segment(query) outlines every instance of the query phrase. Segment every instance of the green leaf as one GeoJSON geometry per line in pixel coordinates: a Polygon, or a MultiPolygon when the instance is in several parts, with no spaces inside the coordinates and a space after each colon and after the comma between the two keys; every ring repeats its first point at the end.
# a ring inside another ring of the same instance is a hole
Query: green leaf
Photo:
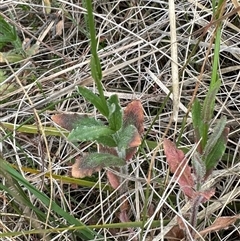
{"type": "Polygon", "coordinates": [[[201,188],[201,186],[200,186],[206,174],[206,169],[205,164],[202,159],[201,155],[197,151],[193,153],[192,159],[192,163],[194,171],[196,178],[197,186],[197,190],[200,190],[201,188]]]}
{"type": "Polygon", "coordinates": [[[70,131],[76,127],[83,118],[88,117],[85,115],[80,115],[75,113],[73,114],[68,114],[62,113],[60,114],[56,114],[52,116],[51,117],[52,120],[57,124],[63,128],[69,131],[70,131]]]}
{"type": "Polygon", "coordinates": [[[202,148],[205,148],[207,142],[209,129],[209,124],[212,118],[213,113],[215,104],[216,95],[220,87],[221,82],[222,81],[218,80],[216,82],[210,85],[209,89],[203,104],[202,112],[202,116],[201,116],[203,124],[201,136],[202,138],[202,148]]]}
{"type": "Polygon", "coordinates": [[[11,25],[3,19],[4,18],[0,16],[0,45],[1,49],[6,43],[12,43],[15,48],[15,50],[19,50],[22,51],[22,43],[20,39],[17,34],[15,27],[11,25]]]}
{"type": "Polygon", "coordinates": [[[119,100],[117,95],[112,95],[107,101],[109,112],[108,120],[109,122],[109,126],[112,130],[117,131],[122,127],[123,121],[122,117],[123,119],[122,109],[119,103],[119,100]]]}
{"type": "Polygon", "coordinates": [[[90,90],[84,87],[80,86],[78,88],[78,92],[88,101],[94,105],[98,110],[100,113],[106,117],[108,116],[108,108],[105,102],[103,102],[101,98],[95,94],[90,90]]]}
{"type": "Polygon", "coordinates": [[[71,132],[68,137],[69,141],[75,142],[76,141],[94,141],[98,139],[99,137],[104,136],[108,136],[114,133],[114,131],[113,131],[106,126],[97,124],[98,125],[79,125],[74,129],[71,132]]]}
{"type": "Polygon", "coordinates": [[[81,169],[87,169],[101,167],[105,167],[122,166],[126,164],[125,160],[123,160],[123,159],[108,153],[90,153],[90,154],[83,158],[83,159],[79,167],[81,169]]]}
{"type": "Polygon", "coordinates": [[[211,150],[209,154],[207,155],[203,155],[203,161],[205,162],[206,170],[208,173],[216,166],[218,162],[221,158],[225,152],[227,142],[228,138],[227,138],[229,130],[229,128],[225,128],[222,132],[221,135],[218,139],[214,146],[211,150]]]}
{"type": "MultiPolygon", "coordinates": [[[[128,126],[121,128],[114,136],[116,142],[119,150],[124,150],[129,148],[132,141],[134,141],[135,137],[138,136],[140,137],[137,128],[133,125],[128,125],[128,126]]],[[[133,147],[132,145],[131,147],[133,147]]]]}
{"type": "Polygon", "coordinates": [[[20,61],[24,59],[24,57],[20,54],[14,53],[14,51],[9,51],[7,52],[0,52],[0,63],[4,63],[8,62],[11,63],[15,63],[20,61]]]}
{"type": "Polygon", "coordinates": [[[192,118],[194,130],[196,142],[197,142],[201,139],[202,135],[202,131],[203,123],[201,115],[201,105],[198,99],[195,99],[195,100],[192,107],[192,118]]]}
{"type": "Polygon", "coordinates": [[[73,128],[76,128],[80,126],[89,126],[89,127],[97,125],[95,126],[104,126],[103,122],[99,120],[97,120],[93,117],[83,116],[82,117],[78,119],[78,120],[74,122],[73,128]]]}
{"type": "Polygon", "coordinates": [[[216,95],[220,87],[221,83],[222,82],[218,79],[216,82],[211,85],[210,84],[209,90],[204,101],[202,111],[202,119],[205,124],[209,124],[209,123],[212,118],[213,113],[215,104],[216,95]]]}
{"type": "Polygon", "coordinates": [[[103,145],[104,146],[112,147],[116,147],[117,145],[113,137],[111,136],[102,136],[96,139],[96,140],[98,143],[103,145]]]}
{"type": "Polygon", "coordinates": [[[216,125],[213,129],[213,133],[210,136],[207,142],[207,144],[204,149],[203,154],[204,156],[208,156],[211,152],[219,139],[221,136],[223,132],[226,125],[227,118],[224,116],[219,120],[218,120],[216,125]]]}
{"type": "MultiPolygon", "coordinates": [[[[201,111],[201,105],[198,99],[195,99],[195,100],[192,107],[192,117],[194,129],[198,129],[202,126],[201,111]]],[[[200,134],[200,131],[199,132],[200,134]]]]}
{"type": "Polygon", "coordinates": [[[17,40],[17,36],[15,28],[8,23],[1,17],[0,18],[0,43],[3,43],[12,42],[17,40]]]}
{"type": "Polygon", "coordinates": [[[127,163],[123,160],[123,159],[111,154],[107,153],[92,153],[83,157],[76,157],[75,162],[72,167],[72,176],[78,178],[83,178],[87,176],[91,176],[94,172],[96,172],[100,171],[103,167],[120,166],[121,166],[127,163]]]}

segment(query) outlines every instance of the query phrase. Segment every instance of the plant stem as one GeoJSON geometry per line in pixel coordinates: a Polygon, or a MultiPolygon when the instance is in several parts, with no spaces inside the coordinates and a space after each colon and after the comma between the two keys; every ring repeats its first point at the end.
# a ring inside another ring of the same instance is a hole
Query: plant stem
{"type": "Polygon", "coordinates": [[[95,28],[93,12],[91,0],[83,0],[87,2],[86,3],[88,18],[89,29],[91,42],[91,55],[92,53],[91,62],[91,69],[92,75],[94,79],[97,86],[98,91],[103,104],[107,106],[106,101],[104,94],[102,85],[101,81],[102,77],[102,72],[100,63],[97,52],[97,44],[95,28]]]}
{"type": "Polygon", "coordinates": [[[190,230],[190,240],[194,239],[195,234],[195,230],[194,229],[196,228],[197,222],[197,216],[199,209],[199,207],[203,199],[203,196],[199,195],[192,201],[191,213],[190,220],[191,221],[189,221],[191,225],[190,230]]]}

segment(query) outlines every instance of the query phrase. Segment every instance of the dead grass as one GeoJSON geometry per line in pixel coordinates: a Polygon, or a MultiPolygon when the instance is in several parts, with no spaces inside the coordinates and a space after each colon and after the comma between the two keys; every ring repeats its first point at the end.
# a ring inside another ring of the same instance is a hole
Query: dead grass
{"type": "MultiPolygon", "coordinates": [[[[149,69],[168,89],[172,87],[170,31],[169,24],[168,1],[94,1],[96,26],[99,42],[99,55],[102,65],[104,79],[103,83],[106,97],[117,92],[123,107],[133,99],[140,99],[145,110],[145,129],[148,134],[135,159],[130,162],[129,167],[131,175],[125,179],[130,180],[128,194],[131,207],[130,217],[132,222],[142,220],[143,215],[148,217],[144,229],[136,228],[133,235],[141,240],[162,240],[161,235],[166,235],[178,216],[183,217],[190,205],[184,198],[175,182],[168,174],[168,169],[162,148],[159,149],[153,163],[151,181],[149,187],[146,182],[150,162],[157,144],[161,141],[172,114],[173,107],[171,99],[167,101],[162,112],[158,113],[167,95],[149,73],[149,69]],[[160,220],[159,225],[153,228],[150,224],[155,220],[160,220]],[[148,212],[143,214],[145,204],[148,212]]],[[[30,45],[39,44],[39,51],[18,63],[11,64],[1,63],[0,68],[5,71],[6,81],[0,95],[0,121],[16,124],[36,124],[39,128],[54,125],[51,119],[52,114],[62,112],[88,113],[98,115],[92,107],[76,93],[75,87],[79,85],[87,86],[96,91],[90,73],[90,49],[87,29],[84,16],[86,12],[81,1],[67,1],[60,0],[52,2],[51,14],[46,14],[41,1],[4,1],[1,14],[8,17],[16,27],[21,40],[31,39],[30,45]],[[15,90],[7,91],[13,85],[15,90]]],[[[1,147],[2,157],[19,168],[25,167],[40,170],[40,174],[21,171],[24,176],[37,188],[48,195],[63,208],[86,224],[105,224],[119,222],[117,216],[120,198],[113,192],[109,192],[104,185],[106,181],[104,171],[87,180],[95,182],[97,187],[102,184],[102,189],[71,185],[44,175],[48,172],[59,175],[69,175],[70,163],[78,153],[97,150],[95,143],[82,143],[78,150],[63,137],[56,137],[22,133],[1,128],[1,147]]],[[[214,198],[202,207],[199,216],[199,231],[210,225],[218,216],[233,216],[240,213],[239,156],[239,124],[240,103],[239,86],[240,53],[239,42],[240,36],[239,17],[237,13],[223,20],[219,75],[222,81],[221,89],[216,100],[215,118],[213,122],[222,115],[227,116],[230,133],[226,153],[207,184],[217,188],[214,198]]],[[[213,30],[212,26],[198,44],[196,51],[192,53],[199,39],[194,32],[207,25],[212,18],[211,1],[190,1],[176,1],[176,29],[178,45],[177,57],[179,70],[180,94],[180,102],[187,108],[200,74],[203,61],[207,60],[197,94],[202,101],[207,92],[211,76],[214,46],[209,45],[213,30]],[[210,47],[210,53],[206,60],[206,53],[210,47]]],[[[7,232],[26,231],[37,227],[46,228],[37,218],[34,222],[27,221],[14,209],[7,193],[2,191],[1,196],[1,230],[7,232]]],[[[184,129],[180,146],[190,151],[194,146],[193,132],[190,116],[184,128],[181,125],[186,113],[180,107],[177,122],[171,125],[167,137],[171,138],[178,137],[182,128],[184,129]]],[[[240,240],[239,222],[228,229],[206,235],[203,240],[240,240]]],[[[69,240],[79,240],[70,232],[61,232],[57,234],[49,233],[45,236],[24,235],[14,238],[14,240],[69,240]]],[[[107,240],[134,240],[130,229],[122,230],[112,228],[96,230],[107,240]]],[[[32,194],[25,190],[26,194],[37,206],[42,207],[32,194]]],[[[234,10],[232,1],[227,1],[226,14],[234,10]]],[[[50,217],[54,217],[61,224],[66,223],[47,209],[50,217]]],[[[48,228],[55,228],[54,223],[49,222],[48,228]]],[[[11,49],[10,44],[4,51],[11,49]]],[[[11,237],[1,240],[13,240],[11,237]]]]}

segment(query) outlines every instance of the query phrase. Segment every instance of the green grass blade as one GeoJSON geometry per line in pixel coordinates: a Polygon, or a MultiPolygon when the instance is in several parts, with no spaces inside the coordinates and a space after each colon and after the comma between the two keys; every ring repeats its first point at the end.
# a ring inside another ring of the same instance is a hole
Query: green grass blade
{"type": "MultiPolygon", "coordinates": [[[[11,123],[3,122],[0,124],[2,125],[6,128],[12,131],[15,130],[22,133],[37,134],[39,133],[39,128],[35,125],[15,125],[11,123]]],[[[67,136],[69,133],[69,131],[67,131],[64,129],[60,130],[55,127],[43,127],[43,130],[46,136],[63,136],[63,135],[67,136]]]]}
{"type": "Polygon", "coordinates": [[[26,188],[37,198],[45,205],[48,206],[51,204],[51,209],[66,220],[69,224],[74,225],[80,225],[85,226],[85,229],[81,230],[80,233],[82,237],[86,240],[93,240],[96,234],[93,230],[90,229],[78,220],[71,215],[65,211],[56,203],[54,201],[50,202],[50,199],[43,193],[38,190],[26,180],[13,168],[6,162],[2,159],[1,158],[2,165],[2,169],[3,167],[5,171],[10,174],[13,179],[20,183],[26,188]]]}
{"type": "MultiPolygon", "coordinates": [[[[46,221],[46,214],[44,213],[33,205],[32,204],[29,199],[25,193],[16,181],[17,180],[12,180],[13,183],[14,181],[14,187],[17,192],[18,192],[17,195],[11,190],[12,188],[12,186],[10,190],[7,186],[6,186],[0,183],[0,189],[3,190],[9,195],[13,198],[18,200],[20,198],[23,203],[32,210],[34,211],[39,219],[40,220],[44,222],[45,219],[46,221]]],[[[19,204],[17,205],[12,205],[12,206],[17,213],[22,214],[22,210],[21,212],[18,207],[19,205],[19,204]]],[[[51,221],[51,218],[50,219],[51,221]]]]}

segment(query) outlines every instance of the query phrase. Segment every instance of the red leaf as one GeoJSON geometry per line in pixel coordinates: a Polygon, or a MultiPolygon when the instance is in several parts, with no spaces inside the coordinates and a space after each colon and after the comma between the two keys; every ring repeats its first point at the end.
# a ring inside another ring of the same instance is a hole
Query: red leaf
{"type": "Polygon", "coordinates": [[[144,119],[143,108],[140,101],[139,100],[135,100],[128,104],[124,111],[124,113],[123,122],[125,126],[132,125],[134,125],[137,129],[140,135],[143,133],[144,129],[144,124],[143,126],[144,119]]]}
{"type": "Polygon", "coordinates": [[[141,136],[139,136],[143,133],[144,129],[144,124],[143,126],[144,119],[143,108],[140,101],[139,100],[135,100],[130,103],[127,106],[124,111],[123,122],[123,124],[124,126],[133,125],[137,128],[138,132],[139,133],[135,133],[131,142],[129,145],[129,147],[126,151],[126,160],[127,160],[131,159],[136,152],[137,151],[137,147],[141,144],[141,136]]]}
{"type": "Polygon", "coordinates": [[[72,176],[78,178],[82,178],[86,176],[91,176],[93,172],[94,173],[100,171],[103,167],[118,166],[122,166],[125,164],[125,160],[114,155],[107,153],[88,153],[90,154],[83,156],[85,157],[76,157],[76,161],[72,167],[72,176]]]}
{"type": "Polygon", "coordinates": [[[166,155],[167,161],[169,165],[170,169],[171,172],[175,174],[175,176],[178,180],[178,182],[184,194],[190,198],[194,198],[196,194],[194,190],[193,189],[194,185],[194,181],[192,176],[191,173],[191,168],[187,163],[187,159],[186,159],[184,154],[181,150],[177,149],[175,144],[169,140],[168,139],[164,139],[163,143],[164,151],[166,155]]]}
{"type": "Polygon", "coordinates": [[[130,220],[128,216],[126,211],[121,211],[119,215],[119,218],[122,223],[129,222],[130,222],[130,220]]]}
{"type": "Polygon", "coordinates": [[[129,142],[129,148],[136,147],[138,147],[141,143],[141,137],[137,131],[133,134],[130,144],[129,142]]]}
{"type": "Polygon", "coordinates": [[[107,177],[110,184],[114,189],[116,189],[120,186],[120,182],[118,177],[113,173],[111,171],[107,171],[107,177]]]}
{"type": "Polygon", "coordinates": [[[127,161],[133,157],[137,150],[137,147],[131,147],[133,148],[128,148],[126,151],[126,156],[125,160],[127,161]]]}
{"type": "Polygon", "coordinates": [[[169,231],[164,238],[168,239],[166,240],[169,241],[173,241],[182,240],[184,237],[184,231],[178,226],[180,225],[176,225],[172,227],[169,231]]]}
{"type": "Polygon", "coordinates": [[[141,144],[141,137],[137,131],[136,134],[135,132],[130,143],[129,142],[129,147],[130,148],[126,149],[126,156],[125,160],[127,161],[127,160],[131,159],[136,152],[137,151],[137,147],[141,144]]]}
{"type": "Polygon", "coordinates": [[[118,156],[116,149],[112,147],[102,146],[104,145],[99,144],[99,152],[102,153],[108,153],[113,155],[118,156]]]}
{"type": "MultiPolygon", "coordinates": [[[[215,232],[220,230],[229,228],[229,226],[234,224],[236,221],[236,220],[240,219],[240,215],[234,215],[236,216],[232,216],[218,217],[214,222],[214,223],[205,229],[199,232],[202,236],[214,231],[216,231],[215,232]]],[[[196,233],[196,237],[195,238],[199,237],[196,233]]]]}
{"type": "Polygon", "coordinates": [[[206,201],[210,200],[210,199],[215,193],[215,189],[208,189],[210,190],[206,190],[198,192],[197,191],[197,195],[202,196],[203,198],[201,202],[201,203],[205,203],[206,201]]]}
{"type": "Polygon", "coordinates": [[[129,209],[130,209],[128,201],[126,197],[125,196],[120,200],[122,201],[120,207],[120,211],[119,218],[121,222],[130,222],[129,215],[128,217],[129,213],[129,209]]]}
{"type": "Polygon", "coordinates": [[[75,124],[84,117],[86,117],[86,115],[79,115],[75,113],[73,114],[58,114],[51,116],[51,119],[57,124],[63,128],[68,130],[70,131],[75,128],[75,124]]]}
{"type": "Polygon", "coordinates": [[[84,161],[82,157],[82,160],[79,156],[75,158],[75,162],[72,166],[72,176],[75,178],[84,178],[86,176],[91,176],[92,174],[93,173],[101,170],[103,168],[99,166],[95,168],[91,168],[85,169],[81,168],[82,162],[84,161]]]}

